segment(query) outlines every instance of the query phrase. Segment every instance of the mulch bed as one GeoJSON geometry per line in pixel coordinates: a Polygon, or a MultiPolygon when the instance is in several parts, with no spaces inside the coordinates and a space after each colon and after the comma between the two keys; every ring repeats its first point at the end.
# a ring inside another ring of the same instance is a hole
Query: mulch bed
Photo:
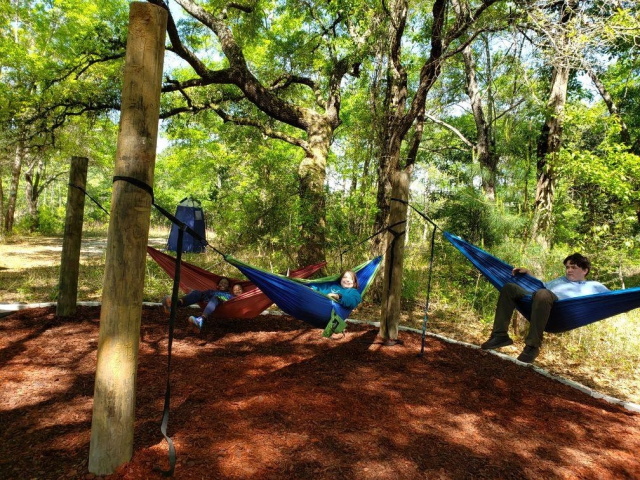
{"type": "MultiPolygon", "coordinates": [[[[323,340],[321,332],[289,317],[271,315],[249,320],[218,319],[198,336],[186,331],[186,311],[181,311],[173,345],[171,414],[168,428],[177,448],[176,478],[282,479],[555,478],[577,479],[640,478],[640,415],[589,396],[494,355],[427,337],[424,357],[419,357],[421,335],[401,332],[402,345],[384,347],[373,326],[349,325],[347,336],[323,340]]],[[[56,318],[54,307],[20,311],[0,320],[0,479],[96,478],[87,469],[100,312],[98,307],[80,307],[75,318],[56,318]]],[[[159,430],[166,382],[167,318],[159,307],[143,309],[138,373],[134,457],[109,478],[164,478],[154,468],[168,466],[168,448],[159,430]]]]}

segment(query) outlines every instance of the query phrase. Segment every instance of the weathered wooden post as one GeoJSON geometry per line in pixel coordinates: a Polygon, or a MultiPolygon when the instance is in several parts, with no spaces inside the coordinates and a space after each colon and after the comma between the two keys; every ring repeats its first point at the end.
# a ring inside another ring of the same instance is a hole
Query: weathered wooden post
{"type": "MultiPolygon", "coordinates": [[[[110,474],[132,458],[135,413],[136,379],[146,255],[150,217],[151,197],[148,192],[124,180],[120,180],[113,183],[111,215],[108,234],[95,385],[89,461],[89,472],[99,475],[110,474]]],[[[129,32],[126,51],[120,125],[116,155],[115,176],[132,177],[145,184],[152,185],[156,151],[167,13],[164,9],[145,2],[130,3],[129,32]]]]}
{"type": "MultiPolygon", "coordinates": [[[[401,307],[402,279],[403,262],[405,242],[405,230],[406,224],[401,223],[391,228],[388,234],[387,243],[390,247],[385,257],[382,304],[379,334],[390,346],[397,342],[401,307]]],[[[408,172],[400,171],[393,174],[392,197],[403,201],[391,201],[390,209],[389,225],[394,225],[407,220],[407,203],[409,192],[410,176],[408,172]]]]}
{"type": "Polygon", "coordinates": [[[82,237],[85,197],[83,190],[86,188],[86,184],[88,165],[88,158],[73,156],[71,159],[64,234],[60,268],[59,291],[56,314],[60,316],[70,316],[76,312],[81,243],[82,237]]]}

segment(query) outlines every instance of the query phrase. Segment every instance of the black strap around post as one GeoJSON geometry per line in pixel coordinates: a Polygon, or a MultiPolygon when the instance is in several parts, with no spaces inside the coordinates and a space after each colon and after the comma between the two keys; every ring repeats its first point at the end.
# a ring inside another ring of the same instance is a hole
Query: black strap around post
{"type": "Polygon", "coordinates": [[[163,215],[173,223],[198,240],[204,245],[210,248],[223,257],[225,257],[225,254],[209,244],[206,239],[186,224],[181,221],[161,206],[156,203],[154,198],[153,189],[147,184],[133,177],[121,176],[113,176],[113,182],[120,180],[125,181],[144,190],[150,194],[152,201],[152,205],[163,215]]]}
{"type": "Polygon", "coordinates": [[[421,350],[418,356],[420,357],[424,355],[426,331],[428,319],[428,313],[430,298],[430,292],[432,276],[434,254],[435,242],[435,232],[441,228],[425,214],[414,207],[408,202],[404,200],[395,198],[391,198],[391,200],[406,204],[408,206],[430,223],[433,227],[431,238],[430,249],[429,273],[428,276],[426,300],[422,331],[422,341],[421,350]]]}
{"type": "MultiPolygon", "coordinates": [[[[168,444],[169,450],[169,460],[170,466],[168,470],[163,470],[156,466],[154,470],[160,471],[163,475],[168,477],[172,476],[175,470],[176,458],[176,452],[172,439],[167,435],[170,407],[170,403],[171,387],[170,382],[173,335],[178,304],[181,264],[183,249],[183,239],[185,231],[222,256],[226,258],[225,254],[212,246],[205,239],[183,222],[179,220],[165,209],[159,205],[155,203],[154,195],[152,187],[145,183],[135,178],[126,176],[113,176],[113,182],[120,181],[125,181],[145,191],[151,196],[152,204],[158,211],[172,222],[178,226],[178,232],[177,255],[175,266],[175,272],[172,293],[171,311],[169,321],[167,379],[163,412],[160,429],[168,444]]],[[[79,189],[109,216],[109,212],[103,206],[92,197],[82,188],[74,184],[68,184],[71,186],[79,189]]]]}
{"type": "Polygon", "coordinates": [[[174,327],[178,304],[179,289],[183,243],[183,239],[185,230],[196,237],[202,240],[205,245],[209,244],[194,231],[184,223],[180,221],[164,209],[156,204],[154,198],[153,189],[147,184],[137,179],[131,177],[113,176],[113,182],[120,180],[133,184],[150,194],[152,201],[152,205],[173,222],[177,224],[179,228],[178,232],[177,255],[175,266],[174,282],[173,284],[171,310],[169,322],[168,347],[167,356],[167,377],[163,412],[160,430],[167,442],[169,450],[169,470],[163,470],[158,467],[154,468],[161,472],[163,476],[172,477],[175,470],[176,458],[176,454],[175,447],[171,438],[167,435],[170,407],[171,386],[170,384],[172,348],[174,327]]]}
{"type": "Polygon", "coordinates": [[[435,234],[437,229],[434,227],[432,231],[430,248],[431,250],[430,254],[429,269],[426,300],[424,317],[422,331],[422,341],[421,350],[419,354],[420,357],[423,356],[425,347],[426,328],[428,319],[428,313],[430,298],[430,292],[432,276],[433,261],[434,257],[435,239],[435,234]]]}
{"type": "MultiPolygon", "coordinates": [[[[392,266],[389,271],[389,275],[387,288],[390,289],[391,287],[391,283],[393,275],[393,268],[395,253],[394,254],[395,245],[399,238],[403,236],[406,232],[406,230],[399,232],[392,229],[392,225],[388,229],[389,233],[393,234],[393,239],[390,244],[387,251],[391,251],[391,256],[388,264],[392,266]]],[[[403,221],[398,223],[404,223],[403,221]]]]}

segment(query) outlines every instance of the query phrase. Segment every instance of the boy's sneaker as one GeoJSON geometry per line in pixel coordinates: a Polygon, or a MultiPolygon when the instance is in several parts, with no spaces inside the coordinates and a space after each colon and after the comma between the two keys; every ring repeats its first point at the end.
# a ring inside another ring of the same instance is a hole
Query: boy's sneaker
{"type": "Polygon", "coordinates": [[[536,359],[539,354],[541,348],[526,345],[522,352],[517,358],[519,361],[530,364],[536,359]]]}
{"type": "Polygon", "coordinates": [[[190,316],[188,320],[189,324],[188,326],[190,330],[191,330],[199,334],[201,331],[203,323],[203,319],[202,317],[198,317],[190,316]]]}
{"type": "Polygon", "coordinates": [[[481,345],[481,349],[486,350],[494,349],[499,348],[513,344],[513,340],[507,335],[499,336],[494,336],[492,335],[489,340],[485,342],[481,345]]]}
{"type": "Polygon", "coordinates": [[[165,313],[170,314],[171,308],[171,297],[172,296],[168,295],[163,298],[161,303],[165,312],[165,313]]]}

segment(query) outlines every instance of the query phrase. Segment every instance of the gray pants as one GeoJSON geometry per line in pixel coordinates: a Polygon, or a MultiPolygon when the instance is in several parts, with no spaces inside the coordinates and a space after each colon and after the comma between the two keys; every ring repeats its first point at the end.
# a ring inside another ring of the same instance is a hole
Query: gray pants
{"type": "MultiPolygon", "coordinates": [[[[552,291],[543,288],[533,293],[532,310],[529,332],[525,340],[526,345],[534,347],[541,347],[544,330],[548,321],[553,303],[559,299],[552,291]]],[[[501,289],[498,301],[495,314],[492,336],[508,336],[508,330],[511,318],[517,302],[525,296],[532,293],[513,283],[508,283],[501,289]]]]}

